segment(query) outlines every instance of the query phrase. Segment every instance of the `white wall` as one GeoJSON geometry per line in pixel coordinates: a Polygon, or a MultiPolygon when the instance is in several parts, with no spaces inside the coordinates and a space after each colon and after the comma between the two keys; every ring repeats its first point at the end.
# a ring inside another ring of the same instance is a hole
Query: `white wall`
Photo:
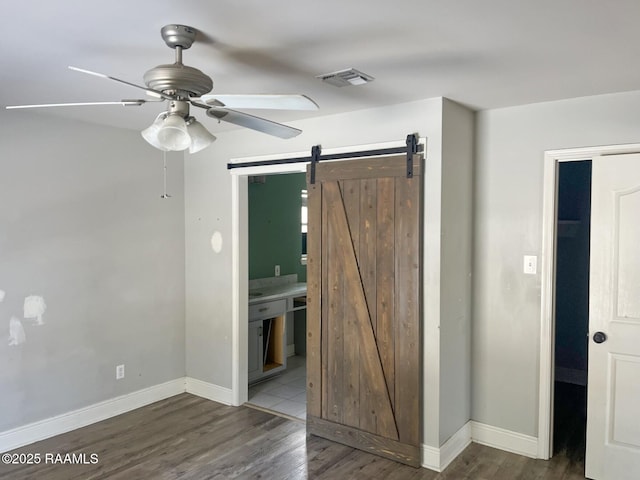
{"type": "Polygon", "coordinates": [[[472,418],[477,421],[532,436],[537,436],[539,337],[541,276],[523,275],[523,254],[540,255],[544,151],[552,149],[640,142],[640,92],[629,92],[485,111],[477,115],[477,149],[475,174],[473,320],[472,418]]]}
{"type": "Polygon", "coordinates": [[[92,125],[29,113],[1,111],[0,120],[0,289],[6,293],[0,305],[0,431],[61,414],[124,394],[184,376],[184,186],[182,154],[169,157],[169,189],[174,198],[162,201],[162,156],[146,144],[136,132],[92,125]],[[30,295],[42,296],[46,303],[44,325],[36,326],[33,320],[23,318],[24,297],[30,295]],[[12,315],[23,321],[27,341],[18,346],[8,346],[9,322],[12,315]],[[126,364],[126,379],[115,382],[115,365],[126,364]]]}

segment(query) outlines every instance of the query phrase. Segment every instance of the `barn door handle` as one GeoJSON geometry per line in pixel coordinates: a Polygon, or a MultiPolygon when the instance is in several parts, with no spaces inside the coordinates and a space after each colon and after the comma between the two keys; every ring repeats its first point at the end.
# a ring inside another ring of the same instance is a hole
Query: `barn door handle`
{"type": "Polygon", "coordinates": [[[603,332],[597,331],[593,336],[593,340],[594,342],[599,344],[605,342],[607,339],[607,335],[603,332]]]}

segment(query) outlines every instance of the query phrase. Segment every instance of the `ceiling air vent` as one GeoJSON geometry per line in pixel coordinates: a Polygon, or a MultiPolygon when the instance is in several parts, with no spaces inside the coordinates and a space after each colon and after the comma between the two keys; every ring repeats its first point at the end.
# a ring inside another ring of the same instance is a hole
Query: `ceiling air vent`
{"type": "Polygon", "coordinates": [[[343,70],[326,74],[319,75],[315,78],[318,78],[325,82],[338,87],[342,87],[356,85],[362,85],[370,82],[374,80],[372,76],[364,73],[353,68],[343,70]]]}

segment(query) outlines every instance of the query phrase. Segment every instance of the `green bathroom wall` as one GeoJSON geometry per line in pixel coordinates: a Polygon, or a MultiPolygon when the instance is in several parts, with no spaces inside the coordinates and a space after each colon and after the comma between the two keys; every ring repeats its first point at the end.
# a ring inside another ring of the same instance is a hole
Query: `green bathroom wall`
{"type": "Polygon", "coordinates": [[[302,250],[300,226],[301,190],[306,189],[306,179],[304,173],[265,176],[265,183],[250,183],[248,188],[249,226],[249,279],[273,277],[275,265],[280,265],[281,275],[298,274],[298,281],[306,282],[306,266],[301,265],[300,259],[302,250]]]}

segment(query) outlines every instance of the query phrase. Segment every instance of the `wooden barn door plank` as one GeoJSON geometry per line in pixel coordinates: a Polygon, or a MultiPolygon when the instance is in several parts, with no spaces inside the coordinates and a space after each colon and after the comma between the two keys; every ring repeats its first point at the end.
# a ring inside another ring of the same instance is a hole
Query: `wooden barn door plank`
{"type": "MultiPolygon", "coordinates": [[[[361,408],[366,407],[366,402],[361,402],[360,347],[360,336],[357,328],[355,307],[352,302],[348,301],[348,305],[344,319],[344,342],[343,346],[344,358],[343,392],[344,396],[344,424],[358,428],[367,428],[360,423],[366,423],[367,419],[362,417],[361,408]]],[[[360,220],[360,180],[347,180],[340,183],[346,215],[350,230],[352,241],[358,257],[359,254],[359,240],[360,232],[358,227],[360,220]]]]}
{"type": "Polygon", "coordinates": [[[308,204],[308,216],[315,220],[308,223],[307,246],[307,339],[306,352],[307,374],[307,414],[316,417],[322,417],[322,393],[321,332],[322,320],[321,300],[322,278],[321,254],[322,224],[322,190],[320,184],[310,185],[307,178],[308,204]]]}
{"type": "Polygon", "coordinates": [[[323,337],[327,339],[323,346],[325,371],[323,377],[323,391],[324,418],[339,423],[343,423],[343,403],[344,399],[343,390],[343,375],[345,371],[344,344],[344,321],[347,311],[347,302],[345,298],[345,284],[349,281],[343,274],[342,258],[343,254],[340,239],[344,234],[331,220],[331,211],[333,207],[333,199],[329,197],[323,191],[323,214],[327,214],[325,227],[327,232],[324,241],[326,248],[325,259],[326,271],[323,279],[326,283],[323,292],[329,292],[328,301],[322,304],[327,306],[323,320],[325,328],[323,337]]]}
{"type": "Polygon", "coordinates": [[[377,341],[382,360],[383,367],[392,404],[395,412],[395,323],[395,257],[396,253],[395,242],[395,180],[391,178],[378,179],[378,197],[376,213],[377,217],[376,254],[376,284],[377,296],[376,300],[377,322],[377,341]]]}
{"type": "Polygon", "coordinates": [[[395,207],[396,211],[395,234],[396,253],[395,258],[396,300],[395,361],[396,404],[404,406],[395,413],[401,435],[400,440],[410,443],[418,442],[419,438],[420,419],[415,417],[415,412],[419,412],[420,390],[414,379],[421,374],[420,362],[415,361],[420,351],[420,303],[417,297],[422,289],[409,287],[413,285],[421,285],[420,271],[421,263],[421,251],[420,220],[417,214],[420,210],[420,190],[410,179],[396,178],[395,207]]]}

